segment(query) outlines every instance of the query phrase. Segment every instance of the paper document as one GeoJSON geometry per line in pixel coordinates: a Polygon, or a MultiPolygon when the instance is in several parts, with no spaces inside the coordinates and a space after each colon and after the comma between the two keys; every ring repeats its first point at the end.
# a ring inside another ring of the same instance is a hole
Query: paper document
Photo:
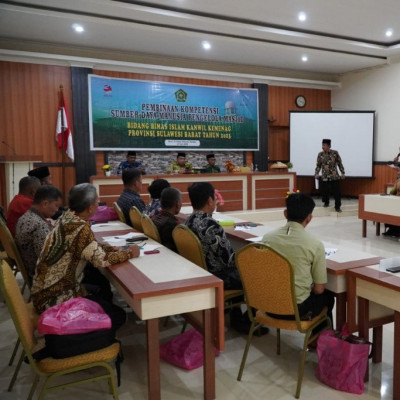
{"type": "Polygon", "coordinates": [[[315,189],[319,190],[317,189],[319,189],[319,180],[317,177],[315,180],[315,189]]]}

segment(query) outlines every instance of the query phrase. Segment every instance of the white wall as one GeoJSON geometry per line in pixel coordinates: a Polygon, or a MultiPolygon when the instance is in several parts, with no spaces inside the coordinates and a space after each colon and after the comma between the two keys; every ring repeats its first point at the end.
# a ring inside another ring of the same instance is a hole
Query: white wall
{"type": "Polygon", "coordinates": [[[332,90],[332,110],[369,110],[376,111],[375,126],[374,161],[387,161],[391,160],[399,153],[400,139],[400,64],[398,63],[375,69],[366,71],[347,74],[340,78],[341,88],[332,90]]]}

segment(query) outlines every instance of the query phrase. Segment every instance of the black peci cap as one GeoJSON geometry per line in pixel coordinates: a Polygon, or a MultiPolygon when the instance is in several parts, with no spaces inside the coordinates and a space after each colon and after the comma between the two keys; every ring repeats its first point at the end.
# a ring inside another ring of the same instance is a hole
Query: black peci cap
{"type": "Polygon", "coordinates": [[[183,152],[178,152],[177,157],[186,157],[186,154],[183,152]]]}
{"type": "Polygon", "coordinates": [[[36,177],[39,179],[43,179],[51,175],[48,167],[46,166],[41,166],[43,167],[36,168],[28,172],[28,175],[31,176],[36,177]]]}
{"type": "Polygon", "coordinates": [[[212,154],[208,154],[206,157],[207,159],[211,158],[215,158],[215,155],[211,153],[212,154]]]}
{"type": "Polygon", "coordinates": [[[331,146],[331,139],[323,139],[322,142],[322,144],[326,144],[330,146],[331,146]]]}

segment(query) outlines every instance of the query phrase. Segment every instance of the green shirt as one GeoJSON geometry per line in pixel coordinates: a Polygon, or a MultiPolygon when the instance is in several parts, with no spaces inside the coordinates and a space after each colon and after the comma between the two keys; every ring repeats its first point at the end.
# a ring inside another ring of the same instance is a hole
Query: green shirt
{"type": "Polygon", "coordinates": [[[295,291],[297,304],[300,304],[308,298],[311,292],[311,287],[313,283],[318,284],[325,284],[327,280],[326,262],[324,245],[312,235],[306,231],[302,225],[296,222],[289,221],[285,226],[264,235],[262,242],[268,245],[286,257],[292,265],[294,269],[295,291]]]}
{"type": "Polygon", "coordinates": [[[216,165],[212,166],[208,164],[201,170],[201,173],[220,173],[220,167],[216,165]]]}

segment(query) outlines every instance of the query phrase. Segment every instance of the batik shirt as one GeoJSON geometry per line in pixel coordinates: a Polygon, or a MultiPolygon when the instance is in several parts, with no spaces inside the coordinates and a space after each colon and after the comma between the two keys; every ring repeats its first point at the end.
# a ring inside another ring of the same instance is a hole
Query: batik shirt
{"type": "Polygon", "coordinates": [[[337,169],[338,168],[343,175],[345,172],[342,162],[341,158],[338,152],[334,150],[330,150],[327,152],[322,151],[318,154],[315,172],[317,175],[321,169],[321,179],[324,181],[332,180],[336,180],[340,179],[337,169]]]}
{"type": "Polygon", "coordinates": [[[117,203],[121,209],[124,214],[126,221],[130,222],[129,211],[132,206],[136,206],[141,213],[145,210],[146,206],[144,202],[140,197],[138,193],[132,190],[125,188],[117,201],[117,203]]]}
{"type": "Polygon", "coordinates": [[[83,296],[87,294],[81,283],[85,266],[89,262],[96,267],[105,267],[128,260],[130,255],[128,250],[114,251],[111,246],[99,244],[95,239],[90,223],[77,216],[69,210],[64,212],[57,222],[56,227],[48,234],[38,261],[31,291],[32,298],[35,309],[39,314],[51,306],[67,301],[71,298],[83,296]]]}
{"type": "Polygon", "coordinates": [[[204,173],[220,173],[221,171],[219,166],[217,165],[212,166],[209,164],[207,164],[202,170],[201,172],[204,173]]]}
{"type": "MultiPolygon", "coordinates": [[[[217,276],[227,284],[231,275],[235,275],[235,278],[239,275],[236,267],[233,250],[230,242],[227,238],[224,230],[212,216],[202,211],[194,211],[185,223],[198,237],[202,245],[204,254],[209,272],[217,276]]],[[[226,290],[227,289],[229,285],[225,285],[226,290]]]]}
{"type": "Polygon", "coordinates": [[[161,208],[160,199],[152,199],[152,200],[146,207],[143,213],[149,216],[150,217],[160,214],[161,210],[161,208]]]}
{"type": "Polygon", "coordinates": [[[182,170],[183,170],[186,172],[192,172],[193,167],[191,163],[187,162],[185,162],[185,164],[183,166],[179,165],[177,161],[175,161],[171,163],[171,167],[172,171],[177,173],[178,172],[182,170]]]}
{"type": "Polygon", "coordinates": [[[30,277],[33,277],[37,261],[44,244],[46,237],[52,228],[50,221],[44,219],[34,207],[33,207],[18,219],[16,229],[15,240],[25,267],[30,277]]]}

